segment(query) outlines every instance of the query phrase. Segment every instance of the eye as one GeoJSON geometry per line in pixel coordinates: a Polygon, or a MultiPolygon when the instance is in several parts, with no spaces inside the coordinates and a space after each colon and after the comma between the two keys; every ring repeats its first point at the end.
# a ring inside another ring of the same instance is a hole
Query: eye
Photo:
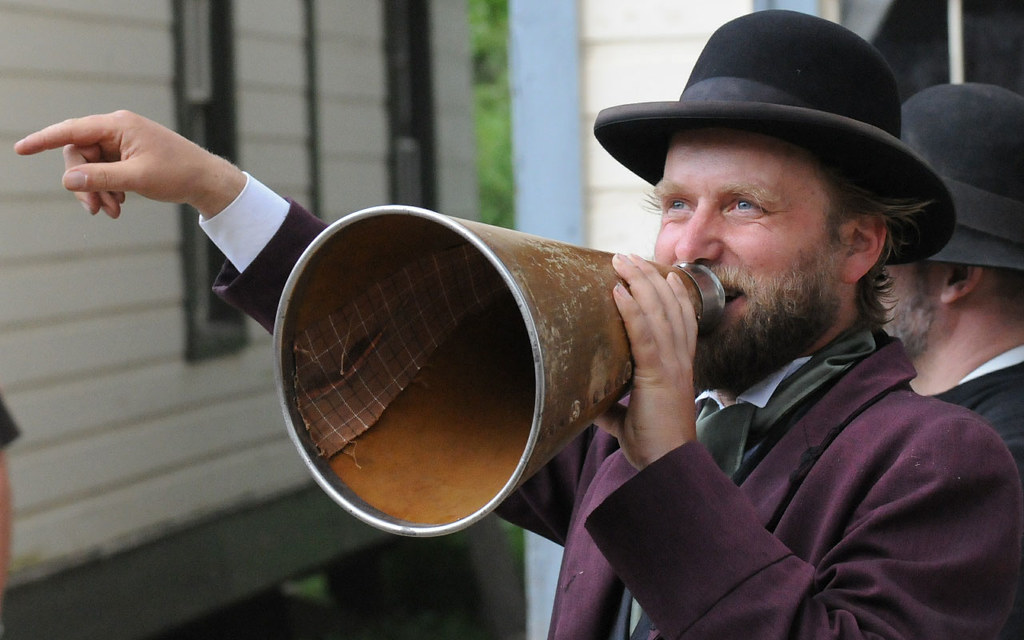
{"type": "Polygon", "coordinates": [[[689,208],[687,201],[681,198],[670,198],[672,197],[663,199],[663,214],[673,215],[677,215],[688,210],[689,208]]]}
{"type": "Polygon", "coordinates": [[[749,217],[762,215],[764,212],[763,208],[753,199],[746,199],[738,198],[733,205],[733,211],[738,214],[749,217]]]}

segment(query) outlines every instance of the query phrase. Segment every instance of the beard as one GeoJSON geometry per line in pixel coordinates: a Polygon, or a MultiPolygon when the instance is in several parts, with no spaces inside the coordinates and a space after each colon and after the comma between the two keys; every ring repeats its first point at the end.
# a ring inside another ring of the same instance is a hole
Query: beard
{"type": "Polygon", "coordinates": [[[717,390],[738,394],[806,352],[836,320],[840,303],[836,289],[838,268],[834,247],[829,246],[811,255],[801,254],[797,263],[788,271],[766,279],[756,278],[745,269],[720,266],[712,268],[727,291],[742,292],[748,302],[743,316],[727,325],[720,325],[697,341],[694,363],[694,381],[698,390],[717,390]]]}
{"type": "Polygon", "coordinates": [[[936,306],[935,300],[927,295],[927,283],[923,273],[924,264],[913,265],[906,275],[909,281],[903,288],[904,293],[898,297],[893,312],[893,318],[885,327],[886,332],[893,337],[900,339],[909,358],[913,361],[918,359],[928,348],[928,334],[934,321],[936,306]]]}

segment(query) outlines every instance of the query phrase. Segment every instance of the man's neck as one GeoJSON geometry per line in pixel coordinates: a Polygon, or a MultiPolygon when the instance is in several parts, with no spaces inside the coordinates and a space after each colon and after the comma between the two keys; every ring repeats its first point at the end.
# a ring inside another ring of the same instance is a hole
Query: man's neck
{"type": "Polygon", "coordinates": [[[923,395],[936,395],[957,386],[964,377],[993,358],[1024,343],[1024,325],[1018,320],[1008,321],[988,317],[960,317],[943,331],[943,327],[936,327],[930,332],[928,350],[913,361],[919,375],[910,383],[915,391],[923,395]]]}

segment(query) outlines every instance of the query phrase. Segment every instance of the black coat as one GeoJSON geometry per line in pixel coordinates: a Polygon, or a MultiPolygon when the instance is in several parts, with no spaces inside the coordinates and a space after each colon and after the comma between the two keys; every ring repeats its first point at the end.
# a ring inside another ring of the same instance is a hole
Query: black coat
{"type": "MultiPolygon", "coordinates": [[[[939,399],[971,409],[986,419],[1002,437],[1010,451],[1024,480],[1024,362],[1017,365],[993,372],[969,381],[938,395],[939,399]]],[[[1000,636],[1000,640],[1019,640],[1024,637],[1024,564],[1022,564],[1014,606],[1009,619],[1000,636]]]]}

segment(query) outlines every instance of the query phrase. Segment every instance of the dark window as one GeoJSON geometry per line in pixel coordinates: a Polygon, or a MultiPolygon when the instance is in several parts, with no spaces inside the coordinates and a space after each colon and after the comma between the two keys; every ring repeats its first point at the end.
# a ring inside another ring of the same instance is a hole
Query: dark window
{"type": "MultiPolygon", "coordinates": [[[[230,0],[173,0],[176,25],[176,85],[178,128],[180,133],[216,154],[233,161],[237,159],[237,144],[233,52],[233,31],[230,0]]],[[[247,342],[243,315],[211,292],[212,283],[225,259],[197,225],[198,213],[190,207],[182,206],[181,217],[187,332],[186,357],[190,360],[204,359],[236,351],[247,342]]]]}
{"type": "Polygon", "coordinates": [[[433,103],[430,30],[427,0],[386,0],[385,16],[387,41],[390,141],[391,198],[396,203],[436,209],[436,184],[433,103]]]}
{"type": "Polygon", "coordinates": [[[320,134],[318,48],[316,0],[303,0],[305,38],[306,86],[305,96],[308,134],[307,143],[307,155],[309,163],[309,208],[314,214],[321,215],[321,191],[320,134]]]}

